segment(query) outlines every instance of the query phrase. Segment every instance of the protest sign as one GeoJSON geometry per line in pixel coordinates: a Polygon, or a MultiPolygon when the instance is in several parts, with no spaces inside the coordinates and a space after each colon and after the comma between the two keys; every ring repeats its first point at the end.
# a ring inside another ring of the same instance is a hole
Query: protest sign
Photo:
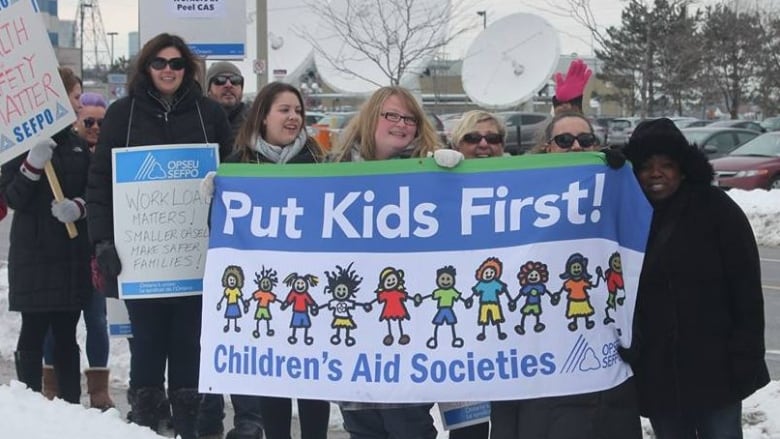
{"type": "Polygon", "coordinates": [[[123,338],[127,338],[132,336],[132,327],[129,318],[128,312],[124,301],[118,299],[107,297],[106,302],[108,333],[110,337],[123,338]]]}
{"type": "Polygon", "coordinates": [[[35,139],[51,136],[74,122],[76,117],[57,70],[58,63],[48,38],[42,37],[47,35],[45,27],[34,1],[21,0],[14,2],[3,2],[0,6],[0,57],[2,64],[0,71],[0,163],[4,163],[30,149],[34,144],[35,139]]]}
{"type": "Polygon", "coordinates": [[[216,170],[218,162],[218,146],[214,144],[202,145],[186,145],[178,144],[113,149],[113,197],[115,245],[122,264],[122,270],[118,278],[120,299],[134,299],[181,296],[201,294],[205,257],[208,241],[208,201],[200,197],[199,184],[207,172],[216,170]]]}
{"type": "Polygon", "coordinates": [[[630,345],[632,316],[651,210],[629,167],[609,169],[597,153],[543,155],[466,161],[453,170],[441,170],[430,159],[288,166],[222,165],[216,182],[204,286],[200,376],[200,391],[366,402],[481,401],[540,397],[597,391],[614,387],[632,375],[629,367],[618,358],[617,347],[630,345]]]}

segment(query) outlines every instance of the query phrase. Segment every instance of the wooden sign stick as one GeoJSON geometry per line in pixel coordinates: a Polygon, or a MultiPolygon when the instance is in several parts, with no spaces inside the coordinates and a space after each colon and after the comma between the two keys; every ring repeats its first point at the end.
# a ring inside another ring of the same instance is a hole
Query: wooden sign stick
{"type": "MultiPolygon", "coordinates": [[[[55,199],[58,202],[64,201],[64,196],[55,171],[50,161],[47,161],[45,165],[45,172],[55,199]]],[[[65,224],[69,237],[72,239],[76,238],[78,234],[77,228],[73,222],[69,222],[65,224]]]]}

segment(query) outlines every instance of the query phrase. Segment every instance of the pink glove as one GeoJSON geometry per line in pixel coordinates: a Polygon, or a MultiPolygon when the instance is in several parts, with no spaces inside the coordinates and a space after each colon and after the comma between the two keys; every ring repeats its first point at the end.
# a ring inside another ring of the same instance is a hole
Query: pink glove
{"type": "Polygon", "coordinates": [[[576,59],[571,62],[566,78],[560,73],[555,73],[554,78],[556,85],[556,91],[555,96],[558,101],[563,102],[570,101],[578,97],[583,95],[584,89],[592,73],[585,63],[582,59],[576,59]]]}

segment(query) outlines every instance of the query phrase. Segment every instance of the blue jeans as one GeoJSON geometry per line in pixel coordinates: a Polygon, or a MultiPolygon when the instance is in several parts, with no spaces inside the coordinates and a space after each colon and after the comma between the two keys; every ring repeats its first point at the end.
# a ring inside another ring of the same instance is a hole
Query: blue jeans
{"type": "Polygon", "coordinates": [[[743,439],[741,424],[741,401],[728,406],[693,416],[681,417],[676,415],[656,417],[651,417],[650,421],[657,439],[743,439]]]}
{"type": "MultiPolygon", "coordinates": [[[[106,367],[107,365],[109,350],[109,339],[107,327],[106,310],[106,297],[99,293],[93,292],[90,300],[83,306],[83,316],[86,327],[86,351],[89,367],[106,367]]],[[[45,337],[43,349],[44,363],[48,365],[53,364],[54,340],[50,328],[45,337]]]]}

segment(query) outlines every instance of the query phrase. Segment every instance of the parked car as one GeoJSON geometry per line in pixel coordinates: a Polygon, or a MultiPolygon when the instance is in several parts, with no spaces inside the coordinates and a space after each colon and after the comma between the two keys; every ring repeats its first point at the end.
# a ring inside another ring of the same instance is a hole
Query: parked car
{"type": "Polygon", "coordinates": [[[607,145],[613,147],[624,148],[635,128],[643,119],[636,117],[627,117],[625,118],[615,118],[610,122],[607,137],[607,145]]]}
{"type": "Polygon", "coordinates": [[[304,123],[307,131],[308,135],[313,137],[316,136],[317,130],[313,125],[315,124],[325,116],[325,113],[314,111],[306,111],[306,119],[304,123]]]}
{"type": "Polygon", "coordinates": [[[320,144],[325,150],[329,150],[332,146],[336,144],[340,133],[347,124],[356,113],[357,112],[336,112],[332,113],[326,113],[316,124],[317,132],[314,136],[320,144]]]}
{"type": "Polygon", "coordinates": [[[780,131],[780,117],[770,117],[763,120],[760,124],[766,131],[780,131]]]}
{"type": "Polygon", "coordinates": [[[609,123],[615,118],[607,117],[588,117],[594,130],[594,133],[598,139],[601,145],[608,145],[608,137],[609,123]]]}
{"type": "Polygon", "coordinates": [[[780,189],[780,132],[771,132],[763,134],[744,144],[725,156],[711,161],[716,174],[716,183],[724,189],[735,188],[748,190],[753,189],[780,189]]]}
{"type": "Polygon", "coordinates": [[[757,132],[761,133],[765,132],[764,128],[758,123],[754,121],[744,120],[720,120],[709,124],[709,126],[716,127],[723,127],[740,128],[753,130],[757,132]]]}
{"type": "Polygon", "coordinates": [[[699,121],[699,119],[694,117],[685,117],[679,116],[677,117],[671,117],[669,118],[679,129],[688,128],[691,124],[699,121]]]}
{"type": "Polygon", "coordinates": [[[514,155],[518,155],[523,154],[536,145],[541,139],[542,132],[552,117],[548,114],[544,113],[518,112],[500,112],[495,114],[504,120],[506,126],[507,134],[505,145],[505,152],[514,155]]]}
{"type": "Polygon", "coordinates": [[[748,141],[753,139],[759,135],[757,131],[736,128],[716,127],[706,126],[708,127],[689,128],[685,128],[681,130],[690,144],[698,146],[707,156],[710,159],[721,157],[727,154],[748,141]]]}
{"type": "Polygon", "coordinates": [[[707,126],[716,121],[714,120],[698,120],[688,124],[686,128],[701,127],[707,126]]]}

